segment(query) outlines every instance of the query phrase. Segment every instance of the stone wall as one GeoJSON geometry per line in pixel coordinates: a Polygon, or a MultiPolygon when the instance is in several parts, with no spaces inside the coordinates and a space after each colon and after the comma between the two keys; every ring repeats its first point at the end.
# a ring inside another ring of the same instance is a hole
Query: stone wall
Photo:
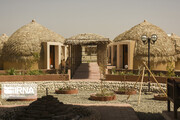
{"type": "MultiPolygon", "coordinates": [[[[36,81],[32,82],[25,82],[28,83],[34,83],[38,85],[38,91],[45,91],[47,87],[49,91],[54,91],[54,90],[59,88],[62,87],[70,86],[74,88],[79,88],[77,89],[82,90],[95,91],[93,90],[99,91],[101,87],[101,82],[99,81],[36,81]]],[[[110,90],[115,90],[119,88],[119,87],[123,87],[125,86],[129,88],[131,88],[133,87],[135,82],[118,82],[112,81],[110,82],[103,82],[103,85],[105,89],[110,90]]],[[[156,92],[160,91],[160,90],[157,84],[155,83],[151,83],[151,91],[156,92]]],[[[146,82],[144,83],[143,84],[142,91],[147,91],[148,89],[148,83],[146,82]]],[[[166,90],[166,84],[160,83],[161,87],[165,90],[166,90]]],[[[140,84],[139,82],[136,87],[139,91],[140,84]]],[[[22,82],[10,82],[13,83],[24,83],[22,82]]],[[[1,82],[0,84],[3,83],[5,83],[6,82],[1,82]]],[[[8,83],[10,83],[9,81],[8,83]]]]}

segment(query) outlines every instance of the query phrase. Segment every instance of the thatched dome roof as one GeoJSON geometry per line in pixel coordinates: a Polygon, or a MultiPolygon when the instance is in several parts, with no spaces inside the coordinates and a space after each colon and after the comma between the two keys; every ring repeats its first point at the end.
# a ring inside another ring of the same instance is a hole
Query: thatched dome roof
{"type": "Polygon", "coordinates": [[[127,31],[126,31],[122,33],[116,37],[115,38],[113,41],[114,42],[118,42],[124,39],[121,38],[123,38],[127,31]]]}
{"type": "Polygon", "coordinates": [[[151,53],[151,61],[155,62],[153,63],[161,62],[165,62],[173,60],[175,60],[174,53],[175,55],[175,48],[173,42],[164,31],[160,28],[150,23],[145,20],[143,20],[145,21],[133,27],[132,28],[121,35],[117,36],[115,39],[115,41],[128,40],[132,40],[136,41],[135,52],[134,57],[135,55],[135,59],[140,60],[147,61],[148,51],[148,46],[143,44],[141,37],[143,35],[147,35],[145,36],[151,37],[152,34],[156,34],[158,37],[158,38],[155,44],[151,44],[150,55],[151,53]]]}
{"type": "Polygon", "coordinates": [[[71,38],[66,39],[65,44],[80,45],[97,44],[106,44],[110,43],[110,42],[109,38],[106,38],[102,36],[96,34],[90,33],[85,33],[83,34],[79,34],[75,36],[69,37],[71,38]]]}
{"type": "Polygon", "coordinates": [[[172,41],[173,41],[175,45],[176,55],[178,58],[179,60],[180,58],[180,36],[176,35],[177,34],[172,33],[170,37],[172,41]]]}
{"type": "Polygon", "coordinates": [[[56,33],[51,31],[45,27],[32,20],[33,21],[28,24],[23,26],[11,35],[10,37],[4,46],[3,51],[3,57],[4,59],[9,61],[20,60],[26,60],[30,58],[32,58],[34,53],[40,53],[42,46],[41,48],[41,43],[44,42],[59,42],[64,43],[64,39],[65,40],[63,37],[56,33]]]}
{"type": "Polygon", "coordinates": [[[8,39],[8,36],[6,34],[2,34],[0,37],[0,58],[2,54],[2,51],[4,44],[8,39]]]}

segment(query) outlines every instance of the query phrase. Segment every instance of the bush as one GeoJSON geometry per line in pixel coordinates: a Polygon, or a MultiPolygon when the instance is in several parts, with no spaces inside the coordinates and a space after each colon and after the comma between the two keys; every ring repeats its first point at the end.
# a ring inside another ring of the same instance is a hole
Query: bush
{"type": "Polygon", "coordinates": [[[173,63],[171,62],[170,61],[167,65],[166,69],[167,71],[167,76],[170,77],[174,77],[175,76],[174,67],[173,63]]]}
{"type": "Polygon", "coordinates": [[[16,75],[16,72],[14,68],[12,68],[7,71],[8,75],[16,75]]]}
{"type": "Polygon", "coordinates": [[[26,74],[31,75],[42,75],[44,73],[40,70],[31,70],[26,74]]]}
{"type": "Polygon", "coordinates": [[[122,71],[123,72],[119,72],[119,75],[124,75],[126,74],[122,71]]]}

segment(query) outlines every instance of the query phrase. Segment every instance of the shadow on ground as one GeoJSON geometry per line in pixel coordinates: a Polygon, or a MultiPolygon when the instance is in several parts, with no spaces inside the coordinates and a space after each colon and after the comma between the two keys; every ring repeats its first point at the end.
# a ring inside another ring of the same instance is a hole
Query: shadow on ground
{"type": "Polygon", "coordinates": [[[161,113],[148,113],[140,112],[136,112],[137,117],[138,115],[139,120],[165,120],[161,113]]]}

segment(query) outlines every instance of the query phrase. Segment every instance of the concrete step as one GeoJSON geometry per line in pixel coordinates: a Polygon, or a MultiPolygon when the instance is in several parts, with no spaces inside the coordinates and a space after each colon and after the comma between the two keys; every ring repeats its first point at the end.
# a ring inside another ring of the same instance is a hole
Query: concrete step
{"type": "Polygon", "coordinates": [[[82,63],[78,68],[75,73],[73,77],[73,79],[94,79],[99,80],[100,76],[99,67],[97,63],[82,63]]]}

